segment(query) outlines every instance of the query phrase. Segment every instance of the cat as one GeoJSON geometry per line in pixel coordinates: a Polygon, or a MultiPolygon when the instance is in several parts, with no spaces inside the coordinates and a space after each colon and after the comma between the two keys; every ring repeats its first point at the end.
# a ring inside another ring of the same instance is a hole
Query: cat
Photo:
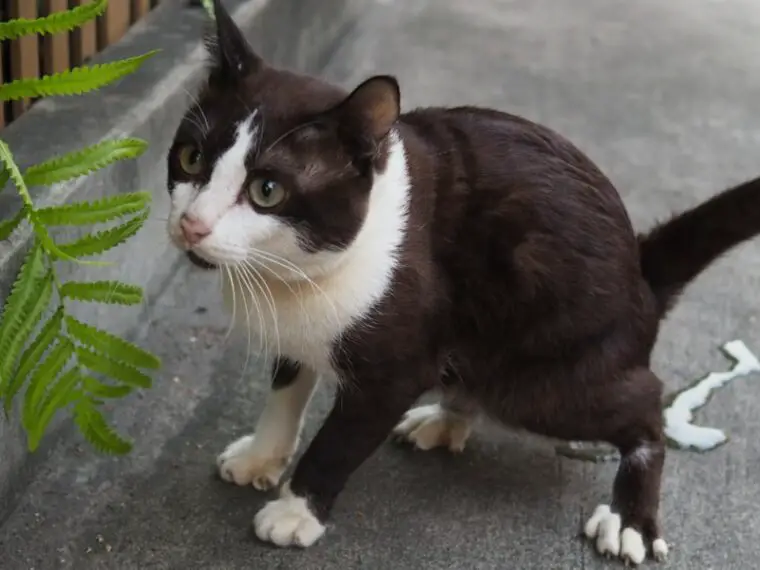
{"type": "Polygon", "coordinates": [[[621,458],[610,501],[595,508],[583,529],[599,553],[638,565],[648,554],[663,561],[669,552],[659,519],[660,485],[665,456],[661,381],[649,367],[660,323],[686,286],[717,257],[760,232],[760,179],[737,186],[638,235],[613,184],[575,145],[548,128],[501,111],[476,107],[423,108],[401,113],[399,85],[393,76],[374,75],[350,91],[313,77],[273,67],[256,54],[219,0],[215,0],[216,30],[210,41],[208,78],[178,128],[168,155],[168,186],[172,201],[167,233],[194,263],[223,272],[227,302],[248,312],[239,316],[267,351],[277,355],[272,367],[272,389],[253,433],[230,444],[216,460],[222,479],[263,490],[280,486],[279,497],[267,503],[253,518],[259,539],[283,546],[309,547],[323,535],[331,507],[351,475],[392,433],[424,450],[440,446],[461,452],[480,413],[511,427],[565,440],[607,441],[618,448],[621,458]],[[286,481],[281,481],[298,446],[305,410],[320,378],[337,379],[334,407],[286,481]],[[420,396],[437,388],[444,394],[438,404],[414,407],[420,396]]]}

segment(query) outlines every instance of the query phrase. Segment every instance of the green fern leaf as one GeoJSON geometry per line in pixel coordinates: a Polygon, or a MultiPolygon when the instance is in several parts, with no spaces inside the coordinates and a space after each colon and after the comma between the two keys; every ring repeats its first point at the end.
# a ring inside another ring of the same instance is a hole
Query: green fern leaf
{"type": "Polygon", "coordinates": [[[22,411],[22,423],[29,432],[34,425],[37,411],[41,406],[46,389],[54,382],[74,354],[74,345],[64,337],[58,337],[58,339],[32,376],[24,396],[24,403],[22,411]]]}
{"type": "Polygon", "coordinates": [[[6,391],[4,404],[7,415],[10,411],[13,400],[29,375],[37,366],[45,352],[52,344],[60,333],[64,315],[62,306],[53,315],[45,324],[36,337],[29,345],[24,352],[21,357],[15,374],[11,380],[6,391]]]}
{"type": "Polygon", "coordinates": [[[91,377],[83,377],[83,389],[90,395],[97,398],[105,398],[109,399],[114,398],[121,398],[125,397],[131,393],[133,389],[132,387],[124,385],[112,385],[103,383],[91,377]]]}
{"type": "Polygon", "coordinates": [[[27,430],[28,445],[31,452],[35,451],[39,445],[46,429],[54,417],[55,413],[69,404],[81,380],[81,371],[76,367],[70,369],[51,385],[39,407],[32,411],[32,417],[27,420],[29,424],[27,430]]]}
{"type": "Polygon", "coordinates": [[[0,241],[8,239],[13,232],[19,225],[26,216],[27,208],[21,208],[13,217],[0,223],[0,241]]]}
{"type": "Polygon", "coordinates": [[[97,302],[113,304],[132,305],[140,304],[143,299],[142,289],[136,286],[122,283],[117,281],[104,281],[82,282],[70,281],[63,284],[60,289],[60,294],[65,298],[83,301],[97,302]]]}
{"type": "Polygon", "coordinates": [[[27,188],[24,182],[23,177],[19,169],[14,160],[13,155],[9,147],[4,141],[0,140],[0,159],[4,164],[5,170],[16,186],[19,194],[27,208],[33,208],[33,204],[27,188]]]}
{"type": "Polygon", "coordinates": [[[84,225],[107,222],[120,217],[143,211],[151,201],[151,195],[147,192],[135,192],[126,194],[120,194],[93,201],[83,201],[70,204],[39,209],[35,213],[39,220],[47,226],[68,225],[84,225]]]}
{"type": "Polygon", "coordinates": [[[67,330],[76,340],[102,354],[116,360],[128,362],[138,368],[157,369],[161,366],[160,360],[152,354],[127,341],[95,327],[86,324],[68,315],[66,319],[67,330]]]}
{"type": "Polygon", "coordinates": [[[6,300],[0,324],[0,394],[4,394],[10,379],[11,373],[15,368],[16,360],[23,347],[23,342],[31,332],[34,324],[27,331],[28,321],[26,311],[28,306],[35,301],[34,297],[42,292],[45,281],[46,273],[43,260],[43,253],[39,243],[36,241],[29,252],[13,286],[10,294],[6,300]]]}
{"type": "Polygon", "coordinates": [[[4,101],[49,96],[77,95],[100,88],[136,71],[145,60],[158,52],[154,50],[142,55],[117,61],[91,66],[83,66],[37,78],[22,78],[0,86],[0,101],[4,101]]]}
{"type": "Polygon", "coordinates": [[[103,13],[107,6],[108,0],[95,0],[94,2],[80,6],[70,10],[54,13],[42,18],[32,19],[19,18],[0,23],[0,40],[15,39],[26,35],[39,34],[53,34],[72,30],[103,13]]]}
{"type": "Polygon", "coordinates": [[[87,202],[83,201],[64,205],[38,209],[35,214],[41,222],[48,226],[65,225],[84,225],[107,222],[120,217],[142,211],[147,207],[151,200],[151,195],[147,192],[133,192],[135,193],[121,194],[107,197],[99,200],[87,202]]]}
{"type": "MultiPolygon", "coordinates": [[[[31,296],[24,307],[23,314],[23,321],[9,349],[9,353],[14,359],[18,357],[18,354],[24,346],[32,332],[35,328],[49,304],[53,294],[54,282],[52,273],[48,272],[43,278],[38,281],[33,290],[31,296]]],[[[13,367],[6,372],[11,375],[15,367],[15,363],[13,363],[13,367]]],[[[15,384],[14,378],[11,378],[9,385],[15,384]]],[[[10,386],[7,391],[10,393],[10,386]]]]}
{"type": "MultiPolygon", "coordinates": [[[[6,170],[16,186],[18,193],[21,197],[26,207],[31,214],[29,220],[39,241],[47,253],[69,261],[78,262],[78,260],[65,252],[60,250],[49,235],[44,225],[40,223],[34,214],[34,206],[22,175],[15,162],[12,154],[9,148],[5,142],[0,139],[0,161],[4,162],[6,170]]],[[[99,265],[102,263],[96,262],[80,262],[95,265],[99,265]]]]}
{"type": "Polygon", "coordinates": [[[0,160],[0,192],[2,191],[10,178],[10,173],[5,167],[4,163],[0,160]]]}
{"type": "Polygon", "coordinates": [[[117,161],[136,158],[145,152],[147,145],[145,141],[134,138],[125,138],[123,139],[109,140],[69,153],[54,158],[39,164],[29,167],[24,174],[24,180],[27,186],[43,185],[47,186],[82,176],[103,168],[117,161]]]}
{"type": "Polygon", "coordinates": [[[107,423],[95,406],[95,402],[87,399],[82,399],[75,405],[74,412],[75,422],[85,438],[91,445],[101,452],[117,454],[125,454],[132,450],[132,444],[118,435],[107,423]]]}
{"type": "Polygon", "coordinates": [[[57,246],[61,252],[70,257],[81,257],[103,253],[121,244],[134,235],[140,230],[149,215],[149,211],[147,210],[142,214],[132,218],[126,222],[110,229],[86,235],[74,241],[57,246]]]}
{"type": "Polygon", "coordinates": [[[205,9],[212,20],[215,20],[215,12],[213,4],[213,0],[202,0],[202,4],[205,9]]]}
{"type": "Polygon", "coordinates": [[[129,364],[114,360],[106,356],[84,347],[77,347],[77,353],[80,363],[92,371],[120,381],[128,385],[138,388],[150,388],[152,384],[151,378],[134,367],[129,364]]]}
{"type": "Polygon", "coordinates": [[[39,220],[47,226],[79,226],[91,224],[101,224],[131,214],[143,211],[150,203],[151,197],[149,192],[131,192],[127,194],[118,194],[90,202],[76,202],[59,206],[52,206],[48,208],[41,208],[35,212],[39,220]]]}

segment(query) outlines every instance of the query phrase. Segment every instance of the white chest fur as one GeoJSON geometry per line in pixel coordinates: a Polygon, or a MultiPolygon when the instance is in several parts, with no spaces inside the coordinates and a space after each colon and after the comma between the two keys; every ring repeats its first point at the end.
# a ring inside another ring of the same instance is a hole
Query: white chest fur
{"type": "MultiPolygon", "coordinates": [[[[253,350],[260,349],[269,359],[279,354],[298,360],[324,374],[332,373],[332,354],[335,342],[346,329],[367,319],[372,307],[387,294],[398,262],[398,251],[403,241],[407,222],[410,185],[403,142],[393,132],[386,169],[375,176],[365,220],[353,243],[344,252],[322,252],[318,254],[329,269],[317,270],[318,278],[283,280],[260,268],[258,274],[240,267],[231,271],[224,280],[225,300],[234,312],[236,321],[250,330],[253,350]]],[[[274,260],[268,267],[276,269],[278,262],[274,260]]]]}

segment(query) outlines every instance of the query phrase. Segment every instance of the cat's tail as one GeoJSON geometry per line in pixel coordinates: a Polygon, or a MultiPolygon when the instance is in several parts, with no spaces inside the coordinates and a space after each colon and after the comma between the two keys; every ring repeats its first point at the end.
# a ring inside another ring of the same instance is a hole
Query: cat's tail
{"type": "Polygon", "coordinates": [[[642,273],[654,293],[660,313],[663,317],[674,304],[685,287],[715,260],[735,246],[755,236],[760,234],[760,177],[724,191],[699,205],[657,225],[647,233],[639,236],[639,242],[642,273]]]}

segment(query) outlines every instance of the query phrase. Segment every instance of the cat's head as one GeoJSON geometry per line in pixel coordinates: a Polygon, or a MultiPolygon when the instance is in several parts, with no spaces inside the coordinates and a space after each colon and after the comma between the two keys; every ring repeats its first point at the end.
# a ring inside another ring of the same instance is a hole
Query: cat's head
{"type": "Polygon", "coordinates": [[[311,277],[326,270],[349,247],[362,225],[375,175],[383,166],[390,133],[399,113],[399,92],[396,80],[389,76],[374,76],[349,93],[317,79],[270,67],[256,54],[219,0],[215,1],[216,33],[206,42],[210,60],[208,80],[180,123],[168,156],[168,187],[172,198],[168,230],[173,242],[199,264],[236,266],[254,263],[286,272],[284,265],[293,265],[311,277]]]}

